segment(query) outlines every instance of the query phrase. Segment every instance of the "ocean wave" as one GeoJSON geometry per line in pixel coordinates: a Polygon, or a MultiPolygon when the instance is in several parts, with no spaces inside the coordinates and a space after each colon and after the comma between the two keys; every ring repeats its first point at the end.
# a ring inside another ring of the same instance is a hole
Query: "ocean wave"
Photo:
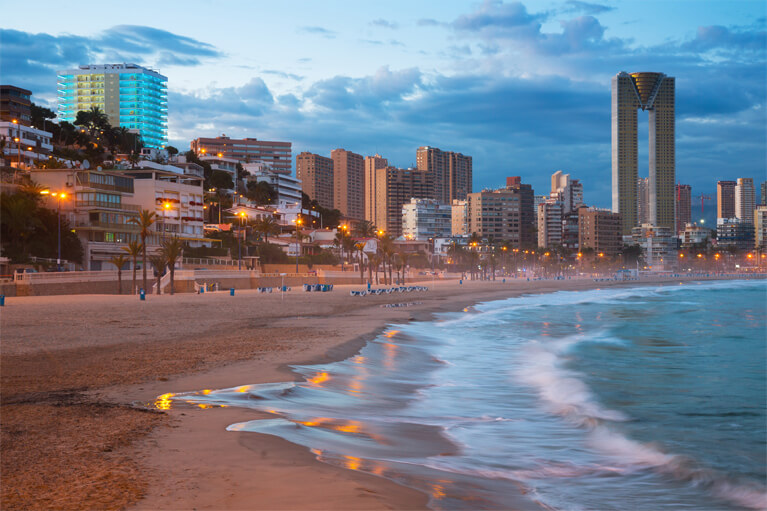
{"type": "MultiPolygon", "coordinates": [[[[651,469],[688,483],[704,488],[717,497],[751,509],[767,509],[767,491],[752,481],[737,480],[712,469],[699,467],[696,461],[688,457],[664,452],[661,447],[655,444],[633,440],[611,426],[612,423],[627,421],[629,417],[619,411],[606,408],[599,403],[578,372],[564,367],[565,355],[570,348],[581,342],[622,342],[606,335],[592,337],[574,336],[554,341],[531,342],[524,349],[524,361],[517,373],[519,380],[535,389],[541,400],[545,410],[561,417],[570,423],[588,431],[588,442],[590,447],[613,460],[613,470],[624,472],[651,469]]],[[[527,475],[544,474],[548,472],[537,469],[527,475]]]]}

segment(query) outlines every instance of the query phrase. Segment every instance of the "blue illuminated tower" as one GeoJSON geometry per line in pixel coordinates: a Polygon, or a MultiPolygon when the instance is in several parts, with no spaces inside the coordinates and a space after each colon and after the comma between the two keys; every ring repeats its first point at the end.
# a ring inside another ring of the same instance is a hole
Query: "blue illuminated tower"
{"type": "Polygon", "coordinates": [[[78,111],[86,111],[93,107],[98,107],[107,115],[112,126],[123,127],[140,134],[146,147],[163,148],[167,145],[167,78],[156,71],[133,64],[83,65],[78,68],[58,72],[58,119],[71,123],[75,121],[78,111]]]}

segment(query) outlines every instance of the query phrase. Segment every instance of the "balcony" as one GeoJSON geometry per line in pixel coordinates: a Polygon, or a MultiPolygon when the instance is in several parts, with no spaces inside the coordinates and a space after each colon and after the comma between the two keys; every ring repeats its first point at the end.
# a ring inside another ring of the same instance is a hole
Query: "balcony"
{"type": "Polygon", "coordinates": [[[75,208],[87,208],[91,207],[98,208],[103,208],[127,211],[141,211],[141,205],[125,204],[117,204],[105,201],[89,200],[79,200],[75,202],[75,208]]]}

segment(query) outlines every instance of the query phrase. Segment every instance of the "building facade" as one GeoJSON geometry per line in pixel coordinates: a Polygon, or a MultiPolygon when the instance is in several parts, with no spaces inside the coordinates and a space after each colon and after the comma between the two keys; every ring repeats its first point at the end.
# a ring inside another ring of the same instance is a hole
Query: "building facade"
{"type": "Polygon", "coordinates": [[[452,209],[452,236],[464,236],[469,234],[468,228],[467,205],[467,200],[453,200],[451,207],[452,209]]]}
{"type": "Polygon", "coordinates": [[[564,204],[557,200],[550,199],[539,204],[537,210],[537,215],[538,237],[537,235],[538,246],[542,248],[548,248],[554,245],[562,245],[563,231],[563,218],[564,204]]]}
{"type": "Polygon", "coordinates": [[[735,188],[737,184],[735,181],[717,181],[717,218],[736,218],[735,213],[735,188]]]}
{"type": "Polygon", "coordinates": [[[52,134],[18,122],[6,121],[0,121],[0,138],[5,140],[2,157],[8,165],[19,168],[32,167],[37,160],[47,160],[51,154],[53,147],[51,139],[52,134]]]}
{"type": "Polygon", "coordinates": [[[247,179],[250,182],[267,182],[274,188],[277,193],[277,205],[288,204],[301,204],[302,200],[302,186],[300,180],[284,174],[275,172],[264,163],[257,163],[243,164],[243,168],[250,173],[247,179]]]}
{"type": "Polygon", "coordinates": [[[219,156],[234,159],[242,163],[249,163],[262,162],[269,166],[275,173],[288,175],[292,174],[292,143],[288,142],[259,140],[255,138],[233,139],[224,135],[214,138],[207,138],[203,137],[192,140],[189,147],[199,158],[206,155],[219,156]]]}
{"type": "Polygon", "coordinates": [[[402,235],[402,206],[413,198],[430,198],[431,192],[428,173],[414,169],[401,169],[393,167],[387,167],[375,170],[376,175],[374,179],[375,185],[376,217],[373,221],[375,226],[393,237],[398,237],[402,235]]]}
{"type": "Polygon", "coordinates": [[[756,206],[754,182],[752,178],[738,178],[736,184],[734,192],[735,206],[735,217],[741,219],[744,223],[754,224],[754,210],[756,206]]]}
{"type": "Polygon", "coordinates": [[[632,235],[633,242],[641,248],[645,264],[656,270],[667,269],[673,267],[676,263],[677,257],[676,240],[674,232],[672,229],[665,227],[657,227],[650,224],[644,224],[644,225],[633,228],[632,235]]]}
{"type": "Polygon", "coordinates": [[[507,177],[505,189],[518,192],[520,205],[520,228],[519,232],[521,245],[533,247],[537,241],[534,237],[533,232],[537,223],[537,214],[534,203],[534,191],[531,185],[522,183],[520,176],[507,177]]]}
{"type": "Polygon", "coordinates": [[[587,208],[583,207],[578,210],[579,217],[578,221],[579,229],[579,250],[590,248],[597,254],[601,253],[609,257],[617,255],[622,249],[622,230],[624,225],[620,213],[594,208],[587,208]]]}
{"type": "Polygon", "coordinates": [[[31,91],[10,85],[0,85],[0,121],[4,121],[11,122],[15,120],[19,123],[26,126],[31,126],[31,91]]]}
{"type": "Polygon", "coordinates": [[[675,163],[675,79],[662,73],[649,72],[633,73],[620,72],[612,80],[612,211],[622,215],[622,230],[625,235],[631,234],[633,227],[638,226],[637,197],[638,163],[637,114],[639,108],[649,113],[649,221],[654,225],[675,229],[674,205],[675,163]]]}
{"type": "Polygon", "coordinates": [[[334,188],[334,163],[332,159],[308,152],[302,152],[297,156],[296,163],[296,175],[302,184],[302,189],[311,199],[316,200],[321,207],[329,209],[334,209],[335,205],[334,188]]]}
{"type": "Polygon", "coordinates": [[[562,202],[563,214],[568,214],[576,211],[583,203],[583,187],[581,182],[575,179],[571,179],[569,174],[564,174],[560,170],[551,175],[551,190],[550,195],[551,199],[562,202]]]}
{"type": "Polygon", "coordinates": [[[426,240],[437,237],[450,237],[452,230],[452,206],[443,204],[433,199],[413,198],[408,202],[402,206],[402,235],[408,240],[426,240]]]}
{"type": "Polygon", "coordinates": [[[761,205],[756,208],[754,215],[755,237],[755,244],[756,248],[763,250],[767,249],[767,206],[761,205]]]}
{"type": "Polygon", "coordinates": [[[692,221],[691,185],[677,184],[676,187],[676,227],[675,232],[679,234],[684,231],[686,225],[692,221]]]}
{"type": "Polygon", "coordinates": [[[465,200],[467,194],[472,192],[472,157],[455,152],[441,150],[437,148],[426,146],[418,147],[416,158],[418,170],[428,172],[433,190],[431,197],[443,204],[451,204],[453,200],[465,200]]]}
{"type": "Polygon", "coordinates": [[[334,183],[334,207],[340,211],[343,216],[360,220],[365,219],[365,188],[364,184],[365,172],[364,158],[358,154],[338,148],[330,152],[333,161],[334,183]]]}
{"type": "Polygon", "coordinates": [[[750,250],[754,248],[755,230],[753,224],[747,223],[738,218],[717,218],[717,245],[723,247],[733,247],[738,250],[750,250]]]}
{"type": "Polygon", "coordinates": [[[386,224],[379,224],[379,219],[385,219],[385,211],[378,212],[379,205],[384,208],[385,203],[378,203],[377,191],[380,186],[386,186],[377,180],[385,178],[385,174],[379,173],[378,170],[388,167],[388,161],[377,153],[376,155],[364,157],[364,206],[365,210],[364,219],[381,228],[386,224]]]}
{"type": "Polygon", "coordinates": [[[522,212],[522,193],[517,187],[471,193],[467,197],[467,213],[469,233],[475,233],[482,238],[487,239],[491,237],[496,241],[506,241],[516,248],[521,248],[523,239],[522,212]]]}
{"type": "Polygon", "coordinates": [[[156,71],[133,64],[110,64],[106,65],[85,65],[75,69],[58,71],[58,120],[74,123],[78,112],[97,107],[107,115],[110,124],[114,127],[123,127],[138,132],[147,147],[164,148],[167,144],[167,123],[168,115],[167,92],[167,78],[156,71]]]}

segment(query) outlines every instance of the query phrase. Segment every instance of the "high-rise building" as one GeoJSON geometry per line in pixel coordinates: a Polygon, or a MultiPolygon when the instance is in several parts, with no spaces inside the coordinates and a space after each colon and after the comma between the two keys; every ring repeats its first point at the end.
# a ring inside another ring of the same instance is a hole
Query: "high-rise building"
{"type": "Polygon", "coordinates": [[[453,200],[452,205],[452,235],[455,236],[468,235],[467,202],[466,200],[453,200]]]}
{"type": "Polygon", "coordinates": [[[255,138],[233,139],[224,135],[214,138],[198,138],[193,140],[190,145],[193,152],[199,157],[209,155],[235,159],[243,163],[253,163],[262,162],[269,166],[274,173],[289,175],[292,173],[292,143],[288,142],[259,140],[255,138]]]}
{"type": "MultiPolygon", "coordinates": [[[[373,156],[366,156],[364,162],[364,196],[365,220],[366,220],[383,229],[385,224],[378,224],[378,218],[385,218],[385,213],[382,212],[380,217],[378,210],[379,203],[377,199],[377,191],[380,186],[385,186],[377,181],[379,177],[383,178],[386,174],[379,174],[376,170],[388,167],[388,160],[377,154],[373,156]]],[[[385,207],[382,202],[381,207],[385,207]]]]}
{"type": "Polygon", "coordinates": [[[433,199],[413,198],[402,206],[402,234],[406,239],[415,240],[424,240],[436,237],[450,237],[452,230],[452,206],[443,204],[433,199]]]}
{"type": "Polygon", "coordinates": [[[686,224],[690,223],[692,218],[691,187],[690,185],[678,184],[676,186],[676,234],[682,233],[685,229],[686,224]]]}
{"type": "Polygon", "coordinates": [[[0,85],[0,121],[7,121],[12,122],[15,120],[19,123],[26,126],[31,126],[31,91],[10,85],[0,85]]]}
{"type": "Polygon", "coordinates": [[[331,151],[331,158],[333,162],[334,184],[334,199],[335,209],[339,210],[343,216],[361,220],[365,218],[365,207],[364,200],[365,194],[364,179],[365,175],[364,168],[364,158],[360,155],[340,148],[331,151]]]}
{"type": "Polygon", "coordinates": [[[640,225],[651,223],[649,213],[649,178],[638,178],[637,185],[637,211],[638,221],[640,225]]]}
{"type": "MultiPolygon", "coordinates": [[[[516,248],[521,248],[523,236],[521,205],[523,201],[523,192],[518,188],[508,188],[503,189],[482,191],[468,194],[467,199],[467,207],[468,229],[469,233],[474,233],[483,238],[492,238],[496,241],[506,241],[516,248]]],[[[530,205],[532,208],[532,197],[530,197],[530,205]]]]}
{"type": "Polygon", "coordinates": [[[612,211],[622,215],[622,232],[626,235],[631,234],[633,227],[638,226],[637,195],[638,166],[637,159],[637,109],[647,110],[649,114],[649,219],[653,225],[675,228],[674,205],[675,163],[675,79],[662,73],[652,72],[627,73],[622,71],[612,78],[612,211]]]}
{"type": "Polygon", "coordinates": [[[537,223],[537,215],[534,203],[534,192],[531,185],[522,183],[520,176],[507,177],[506,184],[506,190],[515,190],[519,192],[520,204],[519,202],[520,212],[520,243],[524,246],[533,246],[537,240],[533,239],[533,232],[537,223]]]}
{"type": "Polygon", "coordinates": [[[753,225],[754,221],[755,197],[755,190],[752,178],[738,178],[734,191],[735,205],[735,217],[740,219],[745,222],[753,225]]]}
{"type": "Polygon", "coordinates": [[[87,111],[96,106],[106,114],[111,125],[115,127],[122,127],[138,132],[146,147],[163,148],[167,145],[167,123],[168,115],[167,92],[167,78],[156,71],[133,64],[83,65],[76,69],[58,71],[58,114],[59,120],[73,123],[79,111],[87,111]]]}
{"type": "Polygon", "coordinates": [[[550,199],[539,204],[537,210],[538,240],[538,246],[542,248],[547,248],[553,245],[561,245],[563,232],[563,214],[564,206],[562,202],[552,199],[550,199]]]}
{"type": "Polygon", "coordinates": [[[735,218],[735,187],[737,183],[734,181],[717,181],[717,218],[735,218]]]}
{"type": "Polygon", "coordinates": [[[551,189],[550,198],[562,202],[563,214],[568,214],[576,211],[583,203],[583,187],[579,180],[571,179],[569,174],[564,174],[560,170],[551,175],[551,189]]]}
{"type": "Polygon", "coordinates": [[[393,237],[399,237],[402,233],[402,206],[413,198],[430,198],[431,190],[427,172],[414,169],[401,169],[392,167],[374,169],[375,175],[373,179],[375,192],[375,219],[371,220],[377,228],[382,229],[393,237]]]}
{"type": "Polygon", "coordinates": [[[767,206],[767,181],[765,181],[761,183],[760,188],[760,205],[767,206]]]}
{"type": "Polygon", "coordinates": [[[579,218],[578,222],[579,228],[579,250],[592,248],[597,255],[601,253],[608,257],[612,257],[618,254],[622,249],[622,231],[623,223],[620,213],[594,208],[583,208],[578,209],[579,218]]]}
{"type": "Polygon", "coordinates": [[[444,204],[451,204],[452,199],[465,200],[467,194],[472,192],[472,157],[459,153],[441,150],[435,147],[424,146],[417,149],[417,166],[418,170],[429,172],[429,176],[433,187],[432,197],[444,204]]]}
{"type": "Polygon", "coordinates": [[[717,218],[717,246],[722,247],[733,247],[739,250],[750,250],[754,248],[755,232],[754,225],[743,221],[738,218],[717,218]]]}
{"type": "Polygon", "coordinates": [[[321,207],[329,209],[334,209],[335,202],[334,195],[334,164],[332,159],[308,152],[301,152],[296,159],[296,175],[302,184],[302,189],[311,199],[316,200],[321,207]]]}

